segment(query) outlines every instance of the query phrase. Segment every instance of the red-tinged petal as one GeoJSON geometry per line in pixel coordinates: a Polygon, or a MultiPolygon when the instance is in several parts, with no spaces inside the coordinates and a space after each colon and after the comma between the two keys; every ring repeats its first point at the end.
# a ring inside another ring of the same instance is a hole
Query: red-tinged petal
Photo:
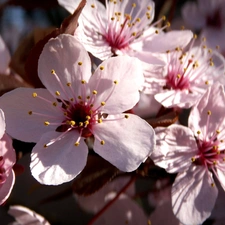
{"type": "Polygon", "coordinates": [[[98,124],[93,127],[93,133],[95,137],[94,147],[94,151],[96,152],[105,159],[118,168],[123,171],[129,172],[137,169],[140,164],[145,161],[148,156],[152,153],[155,143],[154,131],[152,127],[138,116],[130,114],[127,114],[129,118],[124,118],[123,114],[115,116],[108,116],[106,120],[98,124]],[[112,121],[109,120],[112,119],[112,121]]]}
{"type": "Polygon", "coordinates": [[[211,174],[201,166],[193,166],[186,172],[178,174],[172,188],[172,203],[173,211],[176,216],[180,221],[186,225],[201,224],[209,217],[214,206],[217,197],[218,191],[216,187],[211,185],[212,179],[211,174]]]}
{"type": "Polygon", "coordinates": [[[4,203],[8,198],[10,195],[14,185],[15,181],[15,175],[13,171],[14,170],[11,170],[8,175],[5,182],[1,185],[0,186],[0,205],[4,203]]]}
{"type": "Polygon", "coordinates": [[[38,75],[42,82],[52,95],[57,97],[61,99],[68,100],[77,96],[81,93],[80,89],[82,80],[88,81],[91,75],[91,65],[90,58],[87,52],[84,48],[73,36],[65,34],[61,34],[57,38],[51,39],[49,41],[45,46],[40,56],[38,64],[38,75]],[[60,95],[56,95],[56,91],[58,91],[60,95]]]}
{"type": "Polygon", "coordinates": [[[83,139],[79,142],[79,146],[75,146],[75,143],[79,137],[79,133],[72,131],[59,138],[62,133],[58,132],[49,132],[44,134],[41,139],[36,145],[33,149],[31,156],[31,162],[30,166],[32,175],[37,179],[40,183],[50,185],[58,185],[71,180],[75,178],[79,174],[86,164],[88,149],[83,139]],[[49,144],[50,146],[44,147],[49,144]],[[54,142],[51,144],[49,143],[54,142]]]}
{"type": "Polygon", "coordinates": [[[44,124],[47,120],[50,123],[58,123],[64,121],[64,116],[62,110],[59,110],[60,103],[54,98],[52,96],[47,90],[43,89],[19,88],[7,93],[0,98],[0,104],[5,114],[5,118],[7,126],[6,130],[12,137],[23,141],[30,142],[36,142],[39,140],[43,133],[56,129],[60,124],[51,125],[47,126],[44,124]],[[58,104],[57,106],[52,105],[54,102],[58,104]],[[33,93],[35,93],[34,96],[33,98],[33,93]]]}

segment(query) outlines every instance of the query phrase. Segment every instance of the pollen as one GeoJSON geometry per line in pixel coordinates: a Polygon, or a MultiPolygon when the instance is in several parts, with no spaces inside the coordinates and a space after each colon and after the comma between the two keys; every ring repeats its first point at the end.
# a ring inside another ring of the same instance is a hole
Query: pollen
{"type": "Polygon", "coordinates": [[[209,81],[205,81],[205,84],[208,85],[209,83],[209,81]]]}
{"type": "Polygon", "coordinates": [[[58,96],[60,96],[60,92],[58,91],[57,91],[54,93],[58,96]]]}
{"type": "Polygon", "coordinates": [[[101,105],[104,106],[106,104],[103,100],[103,102],[101,102],[101,105]]]}
{"type": "Polygon", "coordinates": [[[84,84],[87,82],[85,80],[81,80],[81,83],[84,84]]]}
{"type": "Polygon", "coordinates": [[[93,4],[90,6],[93,8],[95,8],[95,5],[93,4]]]}
{"type": "Polygon", "coordinates": [[[95,90],[94,89],[92,93],[95,95],[97,94],[97,91],[95,90]]]}
{"type": "Polygon", "coordinates": [[[142,19],[138,18],[137,17],[136,22],[140,22],[141,20],[142,19]]]}
{"type": "Polygon", "coordinates": [[[133,31],[132,36],[136,36],[136,32],[134,32],[133,31]]]}
{"type": "Polygon", "coordinates": [[[82,64],[82,62],[78,62],[78,65],[81,66],[82,64]]]}
{"type": "Polygon", "coordinates": [[[44,123],[45,127],[46,126],[50,125],[50,122],[46,121],[44,123]]]}
{"type": "Polygon", "coordinates": [[[37,93],[35,92],[31,94],[33,95],[32,96],[35,98],[37,97],[37,93]]]}
{"type": "Polygon", "coordinates": [[[100,66],[100,70],[104,70],[104,66],[100,66]]]}
{"type": "Polygon", "coordinates": [[[179,75],[178,73],[177,78],[180,79],[181,77],[180,73],[179,75]]]}
{"type": "Polygon", "coordinates": [[[191,160],[193,162],[195,162],[196,158],[195,160],[195,157],[192,157],[191,160]]]}
{"type": "Polygon", "coordinates": [[[155,33],[158,34],[160,32],[157,30],[155,30],[155,33]]]}
{"type": "Polygon", "coordinates": [[[98,123],[102,123],[102,119],[98,119],[98,121],[97,119],[98,123]]]}
{"type": "Polygon", "coordinates": [[[216,130],[216,133],[219,134],[221,132],[218,130],[216,130]]]}
{"type": "Polygon", "coordinates": [[[29,111],[28,114],[31,115],[32,115],[32,111],[29,111]]]}
{"type": "Polygon", "coordinates": [[[100,142],[101,145],[104,145],[105,143],[104,139],[103,141],[102,139],[100,142]]]}
{"type": "Polygon", "coordinates": [[[92,119],[91,118],[91,117],[87,115],[86,118],[88,120],[92,119]]]}
{"type": "Polygon", "coordinates": [[[208,109],[207,113],[209,116],[213,113],[209,110],[208,109]]]}
{"type": "Polygon", "coordinates": [[[87,119],[84,123],[86,127],[89,123],[89,122],[87,119]]]}
{"type": "Polygon", "coordinates": [[[82,127],[83,126],[83,122],[79,122],[79,127],[82,127]]]}
{"type": "Polygon", "coordinates": [[[127,119],[129,118],[129,115],[127,115],[123,116],[127,119]]]}
{"type": "Polygon", "coordinates": [[[198,135],[201,134],[201,131],[198,130],[197,133],[198,135]]]}
{"type": "Polygon", "coordinates": [[[55,74],[55,70],[53,68],[51,71],[51,74],[55,74]]]}
{"type": "Polygon", "coordinates": [[[114,84],[118,84],[118,81],[116,80],[115,79],[114,84]]]}
{"type": "Polygon", "coordinates": [[[76,122],[72,120],[68,122],[70,123],[69,124],[72,126],[73,126],[77,123],[76,122]]]}
{"type": "Polygon", "coordinates": [[[80,143],[79,142],[75,142],[75,144],[74,144],[76,147],[79,146],[80,143]]]}

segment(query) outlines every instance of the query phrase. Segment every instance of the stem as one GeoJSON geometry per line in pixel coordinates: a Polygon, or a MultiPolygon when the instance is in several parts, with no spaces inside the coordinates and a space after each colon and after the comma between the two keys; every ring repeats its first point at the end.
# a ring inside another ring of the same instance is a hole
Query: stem
{"type": "Polygon", "coordinates": [[[136,174],[134,175],[133,175],[126,185],[118,192],[116,196],[103,207],[89,222],[87,225],[93,225],[93,224],[107,209],[118,199],[121,194],[125,192],[132,183],[135,182],[136,178],[137,178],[136,174]]]}

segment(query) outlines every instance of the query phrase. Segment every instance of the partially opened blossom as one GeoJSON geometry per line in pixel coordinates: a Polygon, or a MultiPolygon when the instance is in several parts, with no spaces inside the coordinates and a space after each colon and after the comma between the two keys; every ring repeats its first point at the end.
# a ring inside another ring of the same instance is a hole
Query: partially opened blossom
{"type": "Polygon", "coordinates": [[[209,217],[214,206],[217,197],[218,191],[215,185],[214,177],[216,177],[225,190],[225,178],[224,156],[225,122],[225,118],[224,114],[225,106],[225,98],[223,85],[216,83],[209,88],[198,103],[193,108],[190,114],[189,121],[189,127],[185,127],[180,125],[172,125],[167,128],[157,128],[157,145],[155,153],[152,157],[155,163],[161,167],[165,168],[170,173],[178,173],[172,188],[172,205],[174,213],[183,224],[201,224],[205,219],[209,217]]]}
{"type": "Polygon", "coordinates": [[[18,205],[12,205],[14,206],[10,206],[8,213],[15,218],[16,222],[14,222],[10,225],[50,225],[50,223],[43,217],[37,213],[33,211],[26,207],[18,205]]]}
{"type": "Polygon", "coordinates": [[[0,205],[4,203],[6,201],[10,194],[12,190],[15,180],[15,176],[13,171],[12,168],[16,161],[16,157],[15,152],[12,146],[12,141],[10,137],[6,134],[5,133],[5,123],[4,114],[2,110],[0,110],[0,161],[0,205]]]}
{"type": "Polygon", "coordinates": [[[143,74],[138,60],[130,57],[115,57],[103,62],[91,77],[91,65],[89,56],[83,47],[72,35],[61,35],[58,37],[50,40],[45,46],[39,60],[38,69],[39,77],[47,89],[36,89],[20,88],[6,94],[0,99],[0,104],[6,112],[7,132],[15,138],[28,142],[37,142],[31,155],[31,172],[40,183],[56,185],[71,180],[79,174],[86,164],[88,149],[84,140],[90,137],[94,137],[93,149],[98,154],[123,171],[134,171],[147,158],[154,148],[154,132],[151,126],[137,116],[131,114],[123,113],[133,107],[139,99],[139,89],[143,82],[143,74]]]}
{"type": "Polygon", "coordinates": [[[149,68],[145,70],[146,83],[143,91],[148,94],[153,95],[157,101],[167,108],[175,107],[184,108],[189,108],[195,104],[201,97],[205,93],[206,89],[216,81],[218,81],[224,84],[225,82],[225,62],[224,57],[217,52],[206,47],[204,41],[199,46],[193,47],[194,41],[196,37],[194,37],[187,51],[184,50],[185,46],[179,46],[173,51],[167,51],[167,53],[161,55],[166,65],[162,67],[158,66],[154,66],[149,64],[149,68]]]}
{"type": "MultiPolygon", "coordinates": [[[[155,11],[155,6],[153,1],[142,1],[136,0],[132,1],[124,0],[123,1],[115,0],[105,1],[106,7],[100,2],[96,0],[89,0],[83,10],[79,20],[79,26],[75,33],[75,35],[85,47],[87,51],[91,52],[95,56],[103,60],[114,55],[135,55],[137,57],[143,57],[136,53],[145,54],[148,52],[147,57],[155,62],[155,59],[149,53],[161,51],[171,50],[181,41],[187,40],[192,33],[189,31],[180,31],[186,34],[179,37],[175,33],[171,32],[168,40],[163,34],[163,30],[169,26],[169,22],[160,28],[156,26],[165,22],[165,17],[154,23],[153,22],[155,11]]],[[[62,0],[57,1],[71,13],[76,9],[78,2],[72,0],[68,1],[62,0]]]]}

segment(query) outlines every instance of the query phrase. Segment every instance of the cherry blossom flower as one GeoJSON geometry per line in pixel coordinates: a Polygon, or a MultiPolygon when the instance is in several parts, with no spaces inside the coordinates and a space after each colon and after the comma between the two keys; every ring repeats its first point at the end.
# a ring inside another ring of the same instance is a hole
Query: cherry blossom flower
{"type": "Polygon", "coordinates": [[[156,128],[157,137],[156,150],[152,155],[153,160],[157,165],[166,169],[170,173],[178,173],[172,188],[172,203],[173,211],[177,218],[184,224],[201,224],[205,219],[209,217],[214,206],[217,197],[218,191],[215,185],[213,175],[217,178],[224,190],[225,188],[225,178],[224,156],[225,120],[224,112],[225,108],[225,98],[223,85],[216,83],[208,88],[207,92],[203,95],[200,101],[193,108],[190,114],[189,121],[189,127],[185,127],[181,125],[172,125],[167,128],[156,128]]]}
{"type": "Polygon", "coordinates": [[[10,225],[31,225],[29,224],[36,225],[50,225],[50,224],[45,218],[33,211],[23,206],[17,205],[12,205],[14,206],[10,206],[8,213],[15,218],[16,222],[14,222],[10,225]]]}
{"type": "Polygon", "coordinates": [[[57,185],[71,180],[79,174],[86,164],[88,149],[84,140],[93,136],[94,140],[93,148],[96,153],[123,171],[129,172],[135,170],[149,155],[152,151],[154,146],[154,132],[151,126],[139,117],[125,112],[133,107],[139,100],[139,89],[143,82],[143,75],[140,63],[137,59],[126,56],[115,57],[105,61],[98,67],[92,76],[90,59],[85,49],[72,35],[62,35],[50,40],[46,45],[40,57],[38,67],[39,77],[47,89],[39,89],[19,88],[2,96],[0,103],[6,113],[7,132],[15,138],[28,142],[38,142],[31,153],[31,173],[40,183],[57,185]],[[11,111],[12,101],[15,109],[11,111]]]}
{"type": "Polygon", "coordinates": [[[12,141],[10,137],[6,134],[5,133],[5,121],[4,114],[2,110],[0,110],[0,161],[0,205],[4,203],[6,201],[10,194],[12,190],[15,180],[15,176],[13,171],[12,168],[16,161],[16,157],[15,152],[12,146],[12,141]]]}
{"type": "MultiPolygon", "coordinates": [[[[163,17],[155,23],[152,23],[154,18],[154,10],[155,6],[153,1],[140,1],[136,0],[132,1],[124,0],[105,0],[106,8],[103,4],[96,0],[89,0],[85,6],[79,19],[79,26],[75,33],[76,38],[85,46],[86,50],[90,52],[99,59],[104,60],[114,55],[129,55],[137,57],[143,57],[138,54],[143,53],[154,62],[157,61],[150,53],[169,50],[173,49],[179,42],[181,38],[177,38],[176,33],[171,32],[169,40],[167,40],[163,34],[163,30],[169,26],[169,22],[164,26],[157,28],[156,26],[162,23],[166,19],[163,17]]],[[[71,1],[58,0],[59,4],[66,8],[72,14],[78,5],[77,1],[69,0],[71,1]]],[[[187,36],[191,35],[191,31],[181,31],[187,34],[187,36]]]]}
{"type": "Polygon", "coordinates": [[[195,36],[189,46],[189,50],[185,52],[184,47],[186,46],[179,46],[173,51],[167,51],[167,53],[161,55],[161,57],[166,63],[165,67],[159,66],[149,65],[149,68],[145,70],[146,83],[143,92],[147,94],[154,95],[155,99],[165,107],[168,108],[174,107],[185,108],[189,108],[199,100],[209,86],[213,84],[215,81],[219,81],[224,84],[225,80],[224,72],[225,70],[225,62],[223,56],[216,51],[213,51],[205,46],[203,41],[200,46],[193,47],[194,42],[196,37],[195,36]]]}

